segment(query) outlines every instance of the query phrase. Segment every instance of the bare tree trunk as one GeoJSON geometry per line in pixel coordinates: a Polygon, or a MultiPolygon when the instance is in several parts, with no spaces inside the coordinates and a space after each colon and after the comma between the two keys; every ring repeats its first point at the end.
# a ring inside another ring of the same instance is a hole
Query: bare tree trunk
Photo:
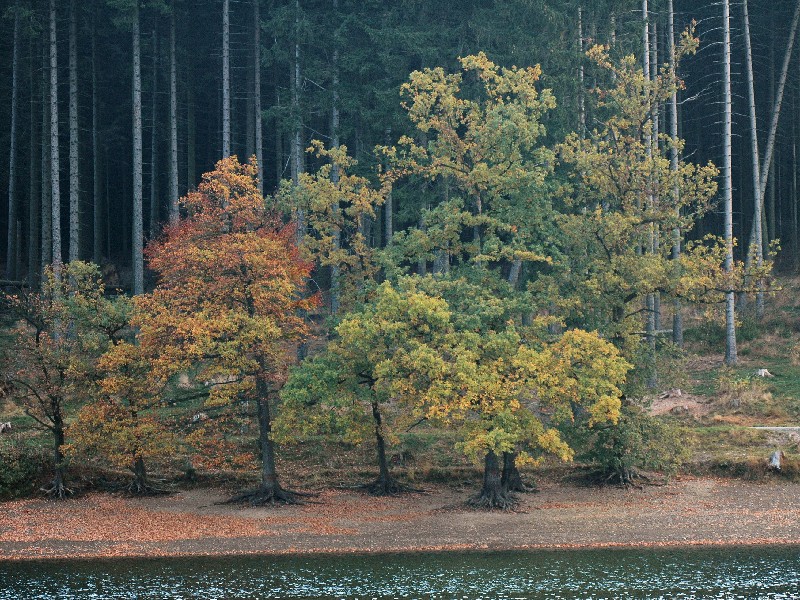
{"type": "MultiPolygon", "coordinates": [[[[733,210],[732,187],[732,131],[731,62],[730,13],[729,0],[723,0],[723,36],[724,88],[723,175],[724,184],[723,188],[726,254],[724,268],[727,273],[731,272],[733,267],[733,210]]],[[[737,357],[735,323],[735,306],[733,289],[726,292],[726,335],[725,364],[732,365],[737,364],[737,357]]]]}
{"type": "Polygon", "coordinates": [[[18,113],[17,109],[20,32],[20,13],[19,0],[15,1],[14,10],[13,55],[12,62],[12,86],[9,167],[8,198],[8,232],[6,262],[6,277],[10,280],[15,280],[17,276],[16,269],[17,234],[16,230],[17,214],[16,181],[17,146],[17,127],[18,113]]]}
{"type": "Polygon", "coordinates": [[[222,150],[223,158],[229,157],[231,153],[230,86],[230,40],[229,42],[230,29],[229,0],[223,0],[222,58],[222,150]]]}
{"type": "Polygon", "coordinates": [[[263,130],[262,115],[261,92],[261,41],[260,0],[254,0],[254,21],[255,25],[254,40],[255,53],[254,76],[254,87],[255,151],[258,167],[258,191],[263,194],[264,190],[263,145],[263,130]]]}
{"type": "Polygon", "coordinates": [[[70,183],[69,196],[69,247],[68,258],[69,262],[80,259],[80,202],[79,163],[78,101],[77,44],[77,17],[76,0],[71,0],[70,4],[69,39],[69,176],[70,183]]]}
{"type": "Polygon", "coordinates": [[[133,18],[132,36],[133,52],[133,70],[132,74],[133,100],[132,118],[133,122],[133,211],[132,234],[133,293],[137,295],[144,293],[143,276],[143,169],[142,124],[141,71],[139,8],[138,0],[136,0],[133,18]]]}
{"type": "MultiPolygon", "coordinates": [[[[332,90],[331,121],[331,144],[333,148],[338,148],[340,144],[339,131],[340,124],[339,103],[339,49],[338,44],[339,40],[335,37],[332,58],[332,69],[333,73],[332,90]]],[[[340,268],[339,264],[332,264],[331,269],[331,315],[337,315],[340,308],[340,268]]],[[[333,251],[339,250],[341,246],[341,229],[336,223],[333,228],[333,251]]],[[[338,185],[340,176],[338,165],[333,165],[331,172],[331,179],[334,185],[338,185]]],[[[340,208],[338,201],[333,205],[334,217],[338,219],[340,208]]],[[[333,0],[334,13],[338,13],[339,6],[338,0],[333,0]]],[[[334,18],[338,20],[338,14],[334,14],[334,18]]]]}
{"type": "Polygon", "coordinates": [[[579,67],[578,72],[578,80],[579,88],[578,92],[579,132],[580,137],[584,139],[586,132],[585,92],[585,85],[584,78],[585,74],[584,63],[583,17],[582,6],[578,6],[578,22],[577,43],[579,67]]]}
{"type": "Polygon", "coordinates": [[[92,25],[91,59],[92,63],[92,144],[93,166],[93,259],[96,264],[101,264],[103,254],[102,250],[103,234],[103,216],[101,199],[100,168],[98,134],[98,105],[97,82],[96,53],[96,16],[92,17],[92,25]]]}
{"type": "Polygon", "coordinates": [[[51,173],[50,164],[51,157],[50,146],[50,121],[49,62],[49,47],[43,42],[42,49],[42,112],[41,135],[41,201],[40,205],[41,211],[41,228],[40,273],[44,274],[44,270],[52,261],[52,186],[50,180],[51,173]]]}
{"type": "MultiPolygon", "coordinates": [[[[295,38],[291,76],[293,127],[293,131],[291,147],[291,178],[294,185],[299,184],[299,177],[302,170],[302,153],[300,107],[301,74],[299,36],[299,20],[300,2],[296,0],[295,5],[295,38]]],[[[305,231],[305,216],[302,209],[298,208],[297,213],[297,238],[298,244],[302,243],[305,231]]]]}
{"type": "Polygon", "coordinates": [[[170,132],[170,156],[169,179],[169,222],[173,225],[177,223],[179,219],[178,149],[177,116],[177,84],[176,27],[175,0],[172,0],[170,19],[170,47],[169,51],[170,69],[170,91],[169,110],[170,132]]]}
{"type": "Polygon", "coordinates": [[[50,40],[50,174],[51,192],[52,262],[55,280],[60,281],[62,258],[61,248],[60,181],[59,134],[58,103],[58,73],[55,0],[50,0],[49,28],[50,40]]]}
{"type": "Polygon", "coordinates": [[[195,189],[195,185],[197,169],[196,162],[196,122],[195,111],[194,90],[192,84],[191,73],[187,80],[187,188],[190,190],[195,189]]]}
{"type": "Polygon", "coordinates": [[[35,286],[38,281],[40,218],[41,200],[39,186],[40,179],[41,165],[37,165],[37,157],[40,158],[37,143],[40,134],[37,130],[36,110],[37,80],[35,76],[36,58],[36,51],[33,45],[32,36],[29,40],[29,51],[30,63],[29,68],[30,106],[29,118],[30,122],[29,186],[27,268],[27,278],[29,285],[35,286]]]}
{"type": "MultiPolygon", "coordinates": [[[[751,246],[755,244],[756,264],[760,268],[763,264],[763,222],[761,218],[763,199],[761,195],[760,174],[760,156],[758,142],[757,120],[754,87],[754,82],[751,38],[750,34],[748,4],[747,0],[743,0],[742,8],[743,12],[743,30],[745,42],[746,58],[746,74],[748,90],[748,98],[751,139],[751,155],[753,175],[754,213],[753,227],[755,236],[751,235],[751,246]]],[[[757,303],[757,314],[763,314],[763,294],[759,293],[757,303]]],[[[748,263],[750,258],[750,252],[748,248],[747,257],[748,263]]]]}
{"type": "MultiPolygon", "coordinates": [[[[763,210],[763,201],[766,192],[766,188],[771,170],[776,138],[784,91],[794,43],[800,17],[800,0],[798,0],[791,25],[788,42],[780,75],[774,105],[772,111],[772,119],[769,131],[764,158],[761,165],[758,198],[761,203],[761,210],[763,210]]],[[[755,231],[751,231],[751,246],[755,241],[755,231]]],[[[754,224],[758,219],[761,211],[755,213],[754,224]]]]}
{"type": "MultiPolygon", "coordinates": [[[[675,74],[676,67],[674,17],[673,0],[668,0],[668,23],[669,63],[671,71],[675,74]]],[[[676,298],[674,303],[673,326],[672,340],[677,347],[682,348],[684,343],[683,328],[682,308],[680,299],[676,298]]],[[[670,134],[674,143],[678,138],[678,112],[677,91],[673,91],[670,101],[670,134]]],[[[681,229],[676,227],[673,231],[672,259],[676,262],[680,260],[682,239],[681,229]]],[[[678,148],[673,142],[670,153],[670,168],[673,173],[677,173],[679,166],[678,148]]],[[[673,201],[677,208],[680,203],[680,190],[676,181],[672,191],[673,201]]],[[[679,217],[680,209],[676,208],[679,217]]]]}
{"type": "Polygon", "coordinates": [[[153,26],[152,35],[152,74],[151,105],[150,176],[150,206],[149,235],[151,239],[156,237],[160,218],[158,184],[158,137],[157,133],[158,123],[158,33],[157,26],[153,26]]]}

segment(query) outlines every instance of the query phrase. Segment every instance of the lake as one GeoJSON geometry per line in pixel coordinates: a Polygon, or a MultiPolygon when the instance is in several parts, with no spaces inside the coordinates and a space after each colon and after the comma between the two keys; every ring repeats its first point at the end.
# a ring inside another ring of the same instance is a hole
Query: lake
{"type": "Polygon", "coordinates": [[[778,599],[800,597],[800,547],[664,550],[616,550],[436,553],[353,556],[248,557],[172,559],[136,559],[28,562],[24,563],[0,562],[0,599],[135,598],[206,599],[271,598],[399,598],[475,599],[482,598],[564,599],[637,598],[745,598],[778,599]]]}

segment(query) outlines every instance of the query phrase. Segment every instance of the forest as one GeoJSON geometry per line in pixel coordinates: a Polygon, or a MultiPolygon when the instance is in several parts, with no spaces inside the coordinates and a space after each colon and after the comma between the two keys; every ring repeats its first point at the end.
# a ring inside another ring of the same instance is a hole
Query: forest
{"type": "MultiPolygon", "coordinates": [[[[737,375],[757,331],[765,331],[781,287],[798,270],[797,157],[800,50],[795,49],[800,2],[647,0],[516,0],[479,2],[308,0],[9,0],[0,20],[0,133],[3,204],[0,421],[16,432],[0,449],[12,469],[0,477],[0,496],[25,493],[42,482],[24,457],[47,446],[45,493],[59,498],[73,493],[70,472],[130,473],[130,492],[161,492],[152,471],[192,480],[202,472],[258,473],[257,485],[230,500],[258,504],[302,502],[305,494],[280,484],[293,456],[314,447],[321,466],[336,452],[361,448],[377,476],[363,487],[378,496],[417,489],[403,465],[425,451],[449,456],[447,465],[481,465],[474,507],[509,508],[539,465],[577,460],[592,466],[598,480],[632,485],[650,470],[673,474],[687,457],[682,423],[656,417],[647,402],[670,388],[696,350],[718,357],[719,385],[731,393],[762,384],[737,375]]],[[[353,480],[364,465],[348,464],[353,480]]]]}

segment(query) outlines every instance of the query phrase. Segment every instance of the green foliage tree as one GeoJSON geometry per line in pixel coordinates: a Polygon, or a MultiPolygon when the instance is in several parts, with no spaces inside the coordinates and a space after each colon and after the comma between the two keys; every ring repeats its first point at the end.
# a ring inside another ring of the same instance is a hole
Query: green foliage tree
{"type": "Polygon", "coordinates": [[[484,489],[471,501],[478,506],[506,508],[515,501],[501,481],[499,457],[525,448],[532,452],[552,453],[567,461],[573,453],[550,423],[573,418],[573,406],[584,406],[590,413],[592,422],[615,421],[619,410],[619,387],[629,366],[612,346],[593,334],[573,329],[551,344],[528,332],[528,338],[502,317],[508,310],[501,300],[464,281],[412,276],[400,279],[396,287],[387,282],[379,287],[373,300],[343,320],[337,328],[337,337],[319,357],[294,370],[284,391],[285,413],[303,418],[308,409],[316,407],[314,419],[328,424],[338,419],[365,427],[371,413],[377,443],[380,477],[372,489],[383,494],[399,490],[389,475],[384,443],[387,420],[393,424],[426,418],[459,431],[459,447],[467,456],[485,461],[484,489]],[[460,300],[452,305],[443,297],[452,293],[460,300]],[[391,410],[392,420],[383,418],[391,410]],[[468,288],[474,295],[464,295],[468,288]]]}
{"type": "Polygon", "coordinates": [[[541,144],[545,131],[541,118],[556,105],[552,92],[539,89],[540,67],[500,68],[480,53],[460,59],[462,72],[449,74],[441,67],[414,72],[402,87],[403,105],[419,134],[428,143],[420,143],[407,136],[402,137],[397,146],[382,149],[390,166],[386,179],[392,184],[408,176],[423,178],[441,193],[440,204],[424,214],[424,227],[395,236],[390,263],[400,266],[406,260],[440,263],[435,270],[444,271],[453,263],[510,265],[509,279],[516,282],[523,261],[542,260],[541,240],[544,218],[549,209],[545,181],[553,166],[553,152],[541,144]]]}
{"type": "MultiPolygon", "coordinates": [[[[681,83],[673,71],[665,67],[654,79],[648,81],[632,55],[614,63],[605,47],[595,46],[588,54],[593,61],[613,74],[614,85],[598,92],[597,110],[601,124],[584,139],[573,133],[558,148],[570,184],[564,187],[565,211],[558,216],[560,254],[552,275],[540,278],[536,285],[546,299],[555,299],[567,321],[598,329],[632,358],[640,355],[645,316],[654,309],[645,303],[646,296],[658,293],[695,301],[716,302],[724,291],[743,286],[743,265],[738,265],[728,273],[723,272],[724,243],[713,235],[687,245],[679,260],[671,258],[675,230],[687,231],[710,209],[717,189],[717,169],[710,163],[704,166],[682,161],[670,169],[670,149],[683,147],[683,141],[661,133],[657,141],[652,139],[654,108],[667,100],[681,83]]],[[[686,32],[678,49],[678,58],[695,50],[698,41],[686,32]]]]}

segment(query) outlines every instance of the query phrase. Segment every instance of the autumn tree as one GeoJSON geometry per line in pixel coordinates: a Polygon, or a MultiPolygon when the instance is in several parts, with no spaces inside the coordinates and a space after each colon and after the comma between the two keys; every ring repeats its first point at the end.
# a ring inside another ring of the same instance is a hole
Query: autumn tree
{"type": "Polygon", "coordinates": [[[67,454],[85,457],[95,455],[101,456],[116,467],[130,470],[134,478],[127,489],[136,496],[162,492],[152,485],[148,478],[147,460],[170,456],[176,450],[176,433],[159,416],[157,410],[163,403],[163,393],[167,382],[157,378],[151,368],[152,358],[144,353],[142,347],[127,341],[122,341],[112,347],[99,359],[98,368],[102,376],[95,397],[81,408],[68,432],[71,439],[67,454]]]}
{"type": "Polygon", "coordinates": [[[106,298],[98,266],[76,261],[62,266],[61,279],[52,270],[47,268],[41,291],[10,295],[4,295],[2,299],[18,320],[14,330],[15,344],[4,352],[4,376],[10,387],[12,397],[37,424],[51,433],[53,437],[54,478],[44,492],[60,499],[71,492],[65,481],[65,451],[67,419],[98,392],[100,376],[98,359],[120,336],[127,324],[131,303],[126,297],[106,298]]]}
{"type": "Polygon", "coordinates": [[[254,162],[242,165],[234,156],[218,162],[215,170],[205,174],[197,190],[183,199],[188,218],[166,229],[163,236],[148,247],[149,266],[158,275],[156,290],[137,299],[132,324],[139,329],[137,339],[145,354],[154,357],[151,367],[155,376],[168,377],[193,367],[201,380],[225,382],[210,387],[207,406],[231,407],[243,400],[256,404],[261,460],[261,484],[257,489],[237,495],[231,501],[246,501],[256,504],[296,501],[296,495],[279,486],[272,436],[272,403],[283,383],[292,355],[291,347],[306,335],[308,327],[299,314],[314,307],[318,299],[300,297],[312,265],[302,261],[294,241],[294,226],[283,224],[279,216],[267,210],[257,187],[257,167],[254,162]]]}

